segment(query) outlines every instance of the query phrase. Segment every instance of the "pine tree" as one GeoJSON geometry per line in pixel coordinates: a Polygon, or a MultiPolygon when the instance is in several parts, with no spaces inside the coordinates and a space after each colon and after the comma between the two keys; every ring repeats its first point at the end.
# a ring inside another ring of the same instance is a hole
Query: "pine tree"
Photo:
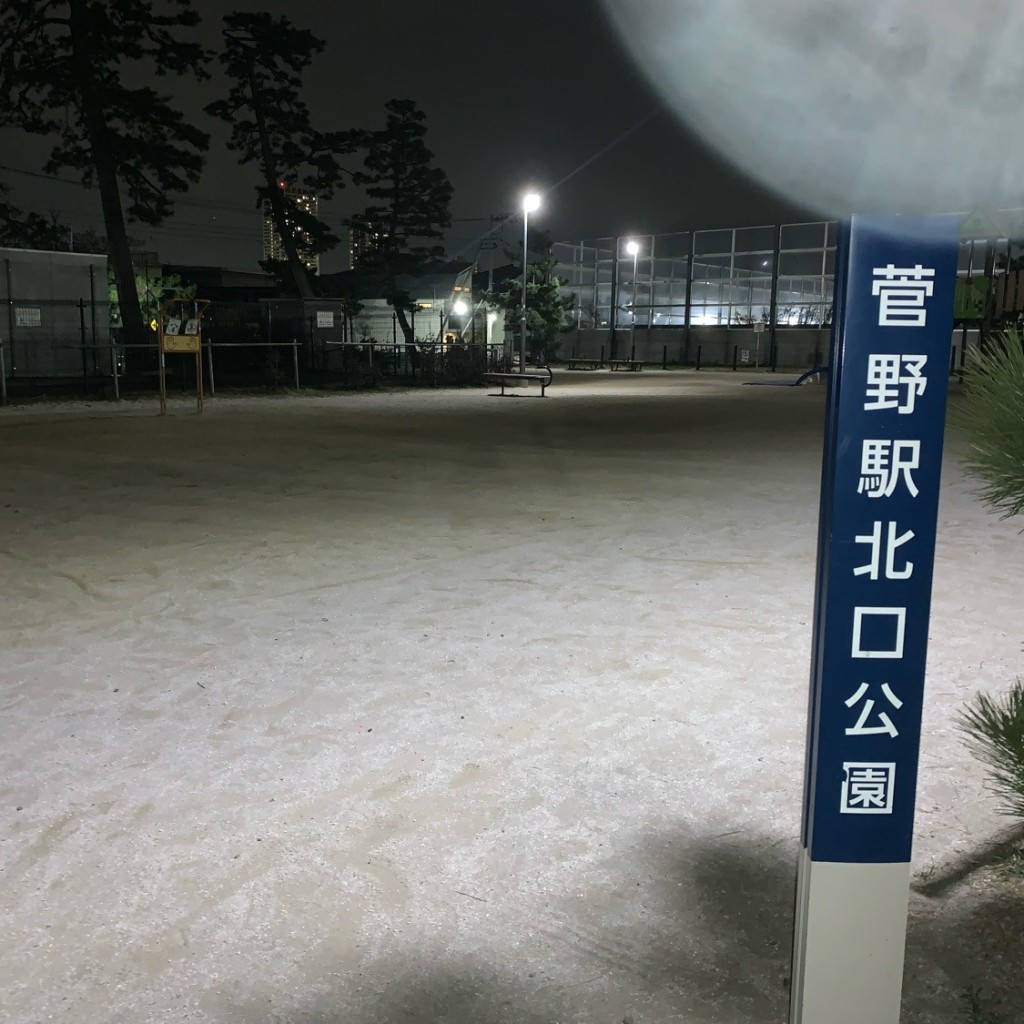
{"type": "Polygon", "coordinates": [[[206,111],[231,125],[230,147],[240,154],[240,163],[258,165],[261,179],[257,189],[257,207],[269,208],[286,257],[287,269],[298,295],[307,299],[314,294],[302,255],[323,253],[339,242],[324,221],[303,209],[287,190],[294,185],[327,199],[344,184],[344,170],[338,162],[338,156],[352,151],[355,137],[349,132],[322,133],[313,128],[308,107],[301,97],[302,74],[325,44],[310,31],[294,27],[288,19],[263,13],[237,12],[224,17],[224,46],[219,58],[232,82],[227,97],[207,105],[206,111]]]}
{"type": "Polygon", "coordinates": [[[367,246],[355,269],[371,290],[381,291],[396,313],[407,344],[414,342],[413,329],[409,320],[410,298],[401,278],[422,274],[431,262],[444,257],[443,246],[431,242],[442,237],[451,220],[449,208],[453,190],[445,172],[433,164],[434,155],[426,146],[425,114],[412,100],[394,99],[385,103],[386,121],[383,129],[358,133],[359,147],[365,150],[363,170],[355,173],[353,179],[373,202],[360,214],[345,221],[367,246]]]}
{"type": "Polygon", "coordinates": [[[209,137],[172,107],[168,97],[150,87],[129,85],[138,68],[145,76],[190,73],[203,78],[203,48],[182,38],[181,30],[193,27],[199,19],[189,0],[6,0],[0,15],[0,123],[57,139],[45,168],[49,173],[68,167],[78,172],[84,185],[98,187],[108,242],[128,341],[142,338],[143,324],[126,228],[126,218],[157,226],[174,208],[170,196],[198,180],[209,137]]]}
{"type": "MultiPolygon", "coordinates": [[[[554,274],[556,261],[552,254],[552,242],[544,232],[536,231],[530,236],[530,251],[535,255],[527,265],[527,347],[537,360],[544,361],[556,357],[559,344],[558,335],[572,329],[571,312],[575,302],[574,296],[562,296],[561,289],[565,283],[554,274]]],[[[504,311],[506,315],[506,331],[517,335],[521,328],[522,304],[522,271],[523,261],[521,251],[506,251],[506,255],[515,271],[501,286],[486,297],[489,304],[504,311]]]]}
{"type": "MultiPolygon", "coordinates": [[[[1019,331],[1011,328],[994,338],[985,348],[971,351],[966,365],[964,402],[956,417],[959,425],[966,433],[971,450],[965,461],[969,471],[982,481],[981,500],[1005,519],[1024,512],[1024,341],[1019,331]]],[[[1018,679],[1006,694],[997,698],[978,693],[960,715],[960,727],[966,732],[971,749],[987,767],[989,785],[1001,798],[1004,812],[1024,820],[1024,681],[1018,679]]]]}
{"type": "Polygon", "coordinates": [[[1024,512],[1024,342],[1019,331],[1009,330],[997,337],[983,350],[972,350],[967,361],[965,377],[965,400],[957,418],[969,440],[971,451],[966,460],[967,469],[983,482],[982,501],[1006,518],[1024,512]]]}

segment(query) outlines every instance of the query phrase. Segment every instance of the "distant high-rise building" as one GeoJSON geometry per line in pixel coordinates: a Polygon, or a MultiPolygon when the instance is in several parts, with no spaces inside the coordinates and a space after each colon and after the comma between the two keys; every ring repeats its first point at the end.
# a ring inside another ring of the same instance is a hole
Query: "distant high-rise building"
{"type": "Polygon", "coordinates": [[[366,224],[361,226],[354,226],[350,227],[349,237],[350,241],[349,263],[350,269],[354,269],[357,263],[367,255],[375,250],[386,237],[386,233],[380,230],[374,224],[366,224]]]}
{"type": "MultiPolygon", "coordinates": [[[[269,201],[264,203],[263,243],[263,260],[285,261],[287,257],[274,221],[269,201]]],[[[315,217],[318,216],[319,201],[315,193],[295,186],[289,186],[279,183],[286,198],[291,199],[299,209],[315,217]]],[[[310,251],[309,245],[311,240],[306,233],[299,231],[297,235],[297,250],[300,259],[307,268],[315,273],[319,273],[319,255],[310,251]]]]}

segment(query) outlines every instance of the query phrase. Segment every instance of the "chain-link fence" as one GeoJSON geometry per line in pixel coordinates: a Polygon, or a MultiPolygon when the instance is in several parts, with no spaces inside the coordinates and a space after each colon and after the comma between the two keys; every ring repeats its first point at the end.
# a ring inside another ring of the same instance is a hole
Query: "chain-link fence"
{"type": "MultiPolygon", "coordinates": [[[[502,346],[474,342],[470,333],[440,329],[431,315],[432,332],[417,333],[415,343],[408,344],[388,313],[364,331],[346,317],[342,303],[331,301],[265,300],[258,302],[214,302],[202,322],[205,385],[210,392],[227,389],[367,387],[386,382],[430,385],[479,383],[485,371],[506,368],[502,346]]],[[[157,394],[160,384],[160,356],[156,331],[142,343],[125,343],[111,326],[109,302],[33,300],[31,304],[14,298],[8,304],[8,330],[0,342],[0,397],[58,392],[90,395],[157,394]]],[[[196,357],[169,353],[164,356],[169,391],[196,390],[196,357]]]]}
{"type": "MultiPolygon", "coordinates": [[[[202,319],[202,355],[206,388],[212,393],[226,389],[367,387],[388,381],[431,386],[478,383],[486,370],[506,368],[502,346],[476,341],[470,315],[460,324],[432,315],[411,315],[415,341],[409,344],[391,312],[351,319],[339,300],[264,300],[257,302],[213,302],[202,319]]],[[[126,343],[110,325],[109,303],[97,301],[32,300],[31,304],[12,297],[8,302],[8,329],[0,340],[0,396],[25,395],[59,391],[93,395],[156,394],[159,389],[160,357],[155,329],[143,343],[126,343]]],[[[195,391],[195,359],[191,355],[164,355],[168,390],[195,391]]]]}
{"type": "Polygon", "coordinates": [[[0,334],[0,394],[45,386],[80,387],[88,394],[94,382],[111,376],[116,356],[109,328],[110,314],[108,301],[51,299],[9,297],[6,302],[4,330],[0,334]]]}

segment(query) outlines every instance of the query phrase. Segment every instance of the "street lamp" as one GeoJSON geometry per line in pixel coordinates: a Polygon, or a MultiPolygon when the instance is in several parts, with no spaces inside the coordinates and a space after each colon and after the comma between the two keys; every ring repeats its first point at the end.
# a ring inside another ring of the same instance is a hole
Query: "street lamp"
{"type": "Polygon", "coordinates": [[[628,240],[626,246],[626,252],[632,256],[633,264],[632,289],[632,313],[630,333],[630,341],[631,349],[629,359],[633,360],[635,356],[635,349],[634,336],[636,320],[637,300],[637,265],[638,255],[640,248],[639,243],[634,240],[628,240]]]}
{"type": "Polygon", "coordinates": [[[522,299],[519,364],[520,362],[520,373],[525,373],[526,367],[525,361],[527,326],[527,270],[528,248],[528,232],[529,214],[538,209],[541,203],[541,198],[536,192],[528,192],[523,196],[521,205],[523,212],[523,257],[522,280],[522,299]]]}
{"type": "MultiPolygon", "coordinates": [[[[465,317],[468,311],[468,307],[464,300],[460,299],[455,300],[452,306],[452,312],[459,317],[465,317]]],[[[464,321],[458,333],[460,342],[463,339],[465,331],[465,323],[464,321]]]]}

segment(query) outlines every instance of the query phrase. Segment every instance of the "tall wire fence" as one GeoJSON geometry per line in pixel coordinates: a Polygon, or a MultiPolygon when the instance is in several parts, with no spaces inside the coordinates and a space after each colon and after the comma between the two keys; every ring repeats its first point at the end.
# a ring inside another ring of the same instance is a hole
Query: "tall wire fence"
{"type": "MultiPolygon", "coordinates": [[[[646,361],[714,366],[758,365],[808,367],[820,365],[828,354],[835,270],[837,223],[814,222],[602,238],[555,244],[556,274],[564,283],[562,293],[572,297],[573,332],[563,340],[562,353],[593,359],[624,357],[646,361]]],[[[1024,210],[1006,210],[998,212],[997,223],[978,223],[972,238],[972,219],[966,216],[959,261],[952,363],[958,363],[973,339],[998,326],[1024,319],[1024,210]]]]}

